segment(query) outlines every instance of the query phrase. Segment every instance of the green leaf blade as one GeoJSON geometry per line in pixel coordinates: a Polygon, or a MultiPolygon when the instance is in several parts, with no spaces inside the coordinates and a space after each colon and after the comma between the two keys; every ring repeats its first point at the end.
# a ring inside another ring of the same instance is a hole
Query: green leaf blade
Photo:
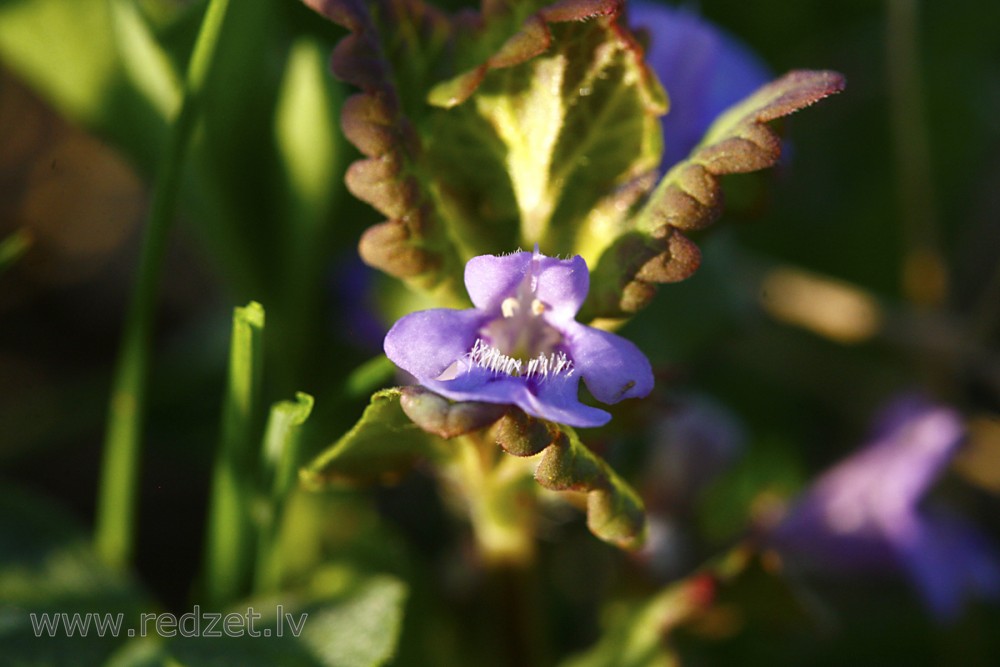
{"type": "Polygon", "coordinates": [[[666,96],[642,61],[639,47],[616,25],[614,13],[580,22],[554,23],[545,27],[547,50],[532,57],[487,67],[467,103],[440,115],[429,151],[432,178],[447,222],[471,255],[542,244],[549,252],[581,253],[592,258],[601,249],[610,210],[622,208],[601,205],[620,198],[622,186],[655,168],[663,145],[658,118],[666,109],[666,96]]]}
{"type": "Polygon", "coordinates": [[[300,479],[308,487],[315,488],[338,482],[363,483],[394,477],[407,469],[417,460],[433,453],[433,439],[408,418],[400,406],[401,389],[395,388],[376,392],[358,422],[352,429],[300,471],[300,479]]]}
{"type": "Polygon", "coordinates": [[[227,388],[223,405],[222,430],[213,476],[209,507],[206,555],[206,595],[211,605],[218,607],[237,598],[248,589],[252,570],[253,547],[255,543],[251,509],[255,493],[252,482],[256,477],[257,430],[260,422],[259,407],[263,370],[263,341],[265,314],[261,304],[252,302],[246,306],[234,309],[227,388]]]}
{"type": "Polygon", "coordinates": [[[0,491],[0,601],[0,643],[4,664],[31,665],[77,665],[87,667],[103,665],[108,656],[124,639],[124,629],[130,627],[149,606],[145,595],[130,577],[105,565],[92,549],[86,533],[65,509],[42,497],[37,497],[13,487],[1,486],[0,491]],[[72,619],[75,614],[91,623],[88,636],[69,632],[62,621],[72,619]],[[99,636],[95,620],[116,622],[120,618],[120,637],[113,636],[112,625],[105,626],[104,637],[99,636]],[[60,626],[45,629],[43,614],[60,626]]]}

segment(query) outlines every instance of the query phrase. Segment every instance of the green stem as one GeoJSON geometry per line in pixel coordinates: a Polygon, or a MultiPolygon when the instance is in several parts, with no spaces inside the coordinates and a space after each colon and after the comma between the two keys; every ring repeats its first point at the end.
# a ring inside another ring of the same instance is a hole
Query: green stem
{"type": "Polygon", "coordinates": [[[33,239],[31,233],[26,229],[20,229],[9,235],[0,242],[0,273],[6,270],[28,251],[33,243],[33,239]]]}
{"type": "Polygon", "coordinates": [[[254,583],[254,591],[259,594],[276,592],[280,587],[284,573],[281,568],[280,537],[281,527],[287,502],[296,485],[298,468],[300,464],[299,445],[301,427],[311,412],[314,402],[312,396],[299,391],[295,401],[282,401],[272,406],[265,432],[261,461],[261,467],[264,479],[264,490],[269,497],[263,509],[258,528],[257,556],[254,583]]]}
{"type": "Polygon", "coordinates": [[[469,516],[479,556],[486,570],[483,583],[483,593],[488,603],[484,608],[483,626],[490,629],[483,635],[481,645],[487,647],[496,664],[530,666],[549,664],[543,621],[538,611],[540,607],[537,574],[533,568],[536,558],[534,532],[537,511],[535,483],[531,476],[532,461],[503,453],[493,439],[482,431],[455,438],[453,481],[459,488],[468,505],[469,516]]]}
{"type": "Polygon", "coordinates": [[[205,591],[208,603],[215,608],[222,607],[246,592],[252,577],[255,534],[253,510],[256,499],[256,468],[254,459],[262,374],[263,340],[265,313],[259,303],[251,302],[248,306],[234,310],[228,381],[224,402],[220,442],[214,467],[207,522],[205,591]]]}
{"type": "Polygon", "coordinates": [[[533,483],[525,469],[523,460],[505,455],[498,460],[499,447],[493,442],[483,439],[479,433],[457,437],[457,476],[468,504],[470,521],[480,556],[489,568],[528,568],[534,560],[533,512],[535,508],[525,506],[526,495],[521,487],[525,483],[533,483]],[[509,467],[520,467],[520,475],[510,472],[509,467]]]}
{"type": "Polygon", "coordinates": [[[905,297],[915,305],[933,307],[942,305],[947,289],[947,268],[940,248],[936,217],[936,207],[931,169],[931,156],[920,73],[919,26],[919,7],[916,0],[887,0],[887,76],[901,212],[904,249],[903,288],[905,297]]]}
{"type": "Polygon", "coordinates": [[[111,392],[97,507],[95,548],[104,561],[115,568],[127,568],[131,563],[134,549],[140,445],[143,426],[150,343],[156,296],[170,225],[174,217],[184,161],[198,118],[210,65],[214,57],[229,0],[210,0],[194,49],[187,73],[183,101],[174,123],[154,182],[149,216],[141,251],[137,280],[128,309],[111,392]]]}

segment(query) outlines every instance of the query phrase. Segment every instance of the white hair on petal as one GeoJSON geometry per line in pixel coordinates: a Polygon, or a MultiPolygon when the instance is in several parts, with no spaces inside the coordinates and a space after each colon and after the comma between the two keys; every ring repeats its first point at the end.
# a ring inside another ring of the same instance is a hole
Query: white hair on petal
{"type": "Polygon", "coordinates": [[[553,376],[562,376],[569,377],[573,375],[575,369],[572,361],[564,352],[560,351],[547,354],[540,354],[526,363],[521,360],[504,354],[496,347],[478,338],[467,356],[472,365],[478,366],[496,374],[502,374],[512,376],[523,376],[529,378],[538,378],[543,380],[553,376]]]}

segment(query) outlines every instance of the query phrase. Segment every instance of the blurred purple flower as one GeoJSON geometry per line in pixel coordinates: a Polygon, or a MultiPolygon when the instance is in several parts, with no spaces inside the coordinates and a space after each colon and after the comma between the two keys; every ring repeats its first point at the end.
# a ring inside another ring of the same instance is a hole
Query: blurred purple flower
{"type": "Polygon", "coordinates": [[[820,477],[769,535],[772,545],[791,558],[801,557],[815,564],[833,569],[882,573],[901,569],[906,572],[933,614],[943,621],[958,616],[965,596],[971,593],[1000,595],[1000,561],[990,545],[976,529],[956,515],[919,507],[920,501],[939,474],[946,467],[963,439],[963,426],[956,412],[912,396],[896,400],[880,416],[870,443],[820,477]]]}
{"type": "Polygon", "coordinates": [[[592,394],[603,403],[615,403],[625,398],[646,396],[652,389],[653,378],[649,362],[637,347],[622,337],[575,322],[575,317],[589,289],[589,271],[580,255],[566,261],[545,256],[536,251],[501,256],[481,255],[470,260],[465,267],[465,283],[474,307],[466,310],[434,309],[412,313],[397,321],[384,339],[385,354],[399,367],[413,375],[422,386],[453,400],[514,404],[533,416],[569,425],[584,427],[604,425],[611,417],[607,412],[581,403],[578,398],[578,381],[581,376],[592,394]]]}
{"type": "Polygon", "coordinates": [[[728,107],[742,99],[772,78],[768,67],[750,49],[722,30],[702,20],[692,11],[645,1],[634,1],[628,5],[629,22],[634,27],[647,29],[651,38],[646,59],[662,82],[670,98],[670,111],[662,120],[665,149],[662,165],[664,171],[685,158],[698,143],[717,116],[728,107]]]}
{"type": "Polygon", "coordinates": [[[741,456],[745,448],[745,431],[741,422],[728,408],[708,397],[691,395],[680,398],[669,413],[656,426],[653,436],[649,461],[645,468],[641,484],[647,510],[671,514],[688,512],[709,484],[741,456]]]}
{"type": "Polygon", "coordinates": [[[680,577],[697,564],[698,552],[691,529],[693,511],[707,487],[742,455],[745,447],[745,430],[739,419],[725,406],[706,396],[686,395],[675,399],[668,412],[652,429],[649,454],[643,465],[638,484],[647,513],[648,536],[645,545],[635,556],[650,575],[665,583],[680,577]]]}
{"type": "Polygon", "coordinates": [[[330,295],[333,302],[331,310],[331,329],[337,332],[343,341],[364,351],[375,353],[379,350],[378,341],[382,339],[388,327],[377,315],[376,291],[378,276],[377,271],[365,264],[355,252],[345,253],[334,262],[330,271],[330,295]]]}

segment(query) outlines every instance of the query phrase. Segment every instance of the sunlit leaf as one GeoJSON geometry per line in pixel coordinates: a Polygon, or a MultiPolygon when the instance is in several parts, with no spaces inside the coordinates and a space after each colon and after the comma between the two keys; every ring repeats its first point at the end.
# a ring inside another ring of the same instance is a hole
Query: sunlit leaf
{"type": "Polygon", "coordinates": [[[658,165],[661,143],[658,117],[667,108],[664,93],[643,63],[639,46],[616,22],[620,4],[609,0],[572,0],[554,3],[495,3],[485,5],[481,15],[466,11],[450,17],[418,0],[390,3],[351,3],[344,0],[310,0],[306,2],[352,32],[333,52],[333,72],[363,91],[346,102],[342,121],[345,135],[368,157],[350,167],[346,179],[350,191],[389,218],[364,234],[359,249],[367,262],[419,287],[449,290],[461,282],[461,267],[470,256],[542,243],[550,253],[589,250],[577,244],[577,231],[583,224],[601,233],[611,217],[621,217],[624,199],[635,200],[628,185],[658,165]]]}
{"type": "Polygon", "coordinates": [[[403,621],[403,605],[407,596],[407,588],[401,581],[386,575],[377,575],[356,581],[333,599],[318,602],[308,607],[309,615],[301,640],[325,667],[376,667],[387,663],[395,653],[403,621]]]}
{"type": "Polygon", "coordinates": [[[496,248],[530,247],[537,242],[552,252],[589,251],[594,240],[577,238],[582,226],[584,238],[607,220],[590,220],[591,214],[604,215],[598,204],[609,197],[620,198],[623,186],[656,167],[662,148],[659,117],[666,109],[666,97],[641,62],[641,52],[626,34],[619,30],[612,15],[583,22],[557,23],[546,29],[553,44],[542,54],[520,64],[490,72],[464,105],[441,115],[434,127],[434,142],[427,147],[434,168],[429,175],[437,186],[443,214],[466,248],[475,253],[495,252],[496,248]]]}

